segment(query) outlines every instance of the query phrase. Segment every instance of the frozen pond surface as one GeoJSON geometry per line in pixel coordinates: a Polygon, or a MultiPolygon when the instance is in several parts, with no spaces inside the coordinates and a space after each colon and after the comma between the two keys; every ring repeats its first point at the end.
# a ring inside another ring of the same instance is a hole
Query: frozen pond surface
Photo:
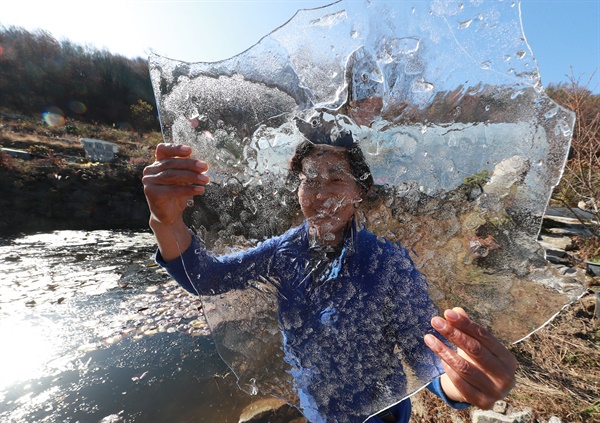
{"type": "Polygon", "coordinates": [[[253,399],[239,390],[210,340],[198,299],[187,294],[154,264],[154,242],[151,233],[96,231],[58,231],[0,241],[0,369],[0,421],[21,422],[53,422],[64,421],[97,422],[110,415],[118,421],[138,422],[157,421],[190,422],[238,421],[241,409],[253,399]]]}

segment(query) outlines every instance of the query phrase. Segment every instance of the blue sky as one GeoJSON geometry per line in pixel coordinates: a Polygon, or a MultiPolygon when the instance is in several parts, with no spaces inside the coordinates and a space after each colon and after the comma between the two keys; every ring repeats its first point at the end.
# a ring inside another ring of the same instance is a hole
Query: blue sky
{"type": "MultiPolygon", "coordinates": [[[[0,24],[4,26],[17,25],[30,30],[37,29],[47,30],[60,40],[65,38],[80,44],[93,46],[130,57],[145,56],[152,51],[175,59],[187,61],[216,61],[230,57],[250,47],[262,37],[291,18],[297,9],[323,6],[331,2],[316,0],[295,1],[291,0],[252,1],[248,0],[226,1],[127,0],[95,2],[87,1],[44,1],[23,0],[0,2],[0,24]]],[[[600,0],[523,0],[520,4],[525,35],[538,62],[543,84],[566,81],[572,65],[575,76],[586,82],[594,71],[598,70],[592,82],[595,92],[599,93],[600,53],[600,0]]]]}

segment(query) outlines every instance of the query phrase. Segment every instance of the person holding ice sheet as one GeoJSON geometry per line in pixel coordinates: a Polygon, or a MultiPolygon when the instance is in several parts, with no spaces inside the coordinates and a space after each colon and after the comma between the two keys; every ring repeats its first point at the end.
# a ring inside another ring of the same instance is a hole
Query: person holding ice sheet
{"type": "MultiPolygon", "coordinates": [[[[151,213],[150,224],[158,243],[157,261],[189,292],[206,296],[243,287],[260,277],[276,282],[279,303],[278,318],[284,342],[285,361],[290,367],[302,412],[311,421],[360,421],[403,398],[412,387],[408,382],[411,377],[428,384],[428,388],[453,407],[463,408],[471,404],[487,410],[510,391],[515,382],[516,358],[484,328],[471,320],[461,308],[446,310],[443,319],[429,297],[425,279],[415,268],[406,250],[400,246],[380,239],[356,223],[354,212],[374,182],[361,152],[349,133],[342,133],[334,139],[312,139],[301,142],[290,162],[289,183],[295,186],[305,220],[303,224],[246,251],[219,257],[212,256],[191,234],[181,217],[189,199],[204,192],[209,179],[205,174],[209,164],[191,158],[191,147],[161,143],[156,150],[156,162],[144,170],[143,183],[151,213]],[[448,346],[444,337],[457,347],[457,352],[448,346]]],[[[370,418],[369,422],[408,422],[411,410],[410,401],[404,400],[370,418]]]]}

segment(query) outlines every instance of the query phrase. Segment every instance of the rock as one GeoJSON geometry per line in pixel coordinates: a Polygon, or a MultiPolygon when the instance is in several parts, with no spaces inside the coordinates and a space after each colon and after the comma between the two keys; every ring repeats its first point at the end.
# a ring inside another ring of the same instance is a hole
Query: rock
{"type": "Polygon", "coordinates": [[[555,416],[553,416],[549,419],[548,423],[565,423],[561,419],[555,416]]]}
{"type": "Polygon", "coordinates": [[[288,423],[292,422],[299,423],[306,423],[306,420],[299,411],[282,400],[275,398],[262,398],[247,406],[242,412],[240,416],[239,423],[288,423]]]}
{"type": "Polygon", "coordinates": [[[586,261],[585,263],[586,263],[588,274],[589,274],[594,277],[600,277],[600,263],[590,262],[586,261]]]}
{"type": "Polygon", "coordinates": [[[565,276],[571,276],[577,278],[579,278],[583,275],[578,275],[578,269],[566,266],[556,266],[555,269],[560,275],[565,276]]]}
{"type": "Polygon", "coordinates": [[[506,414],[507,409],[508,405],[505,401],[498,401],[494,404],[493,409],[493,411],[497,413],[504,414],[506,414]]]}
{"type": "Polygon", "coordinates": [[[546,246],[550,247],[555,249],[564,251],[571,247],[572,243],[572,240],[570,236],[560,236],[541,234],[540,236],[541,240],[540,244],[546,248],[546,246]]]}
{"type": "Polygon", "coordinates": [[[533,417],[530,409],[526,409],[519,412],[514,412],[509,415],[505,415],[495,412],[491,410],[475,410],[472,415],[472,423],[526,423],[531,422],[533,417]]]}
{"type": "Polygon", "coordinates": [[[545,214],[546,216],[558,221],[562,221],[566,223],[578,222],[577,217],[578,216],[583,219],[588,220],[594,220],[594,214],[580,209],[574,209],[570,210],[565,207],[557,207],[549,206],[546,210],[545,214]],[[575,213],[576,215],[572,214],[575,213]]]}

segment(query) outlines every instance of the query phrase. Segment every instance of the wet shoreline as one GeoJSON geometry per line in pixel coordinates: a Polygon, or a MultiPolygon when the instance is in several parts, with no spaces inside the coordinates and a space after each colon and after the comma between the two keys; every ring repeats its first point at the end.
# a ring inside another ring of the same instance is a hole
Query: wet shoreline
{"type": "Polygon", "coordinates": [[[97,422],[109,416],[117,421],[183,421],[188,422],[237,421],[243,408],[254,399],[238,390],[234,377],[220,359],[210,338],[198,299],[182,290],[154,261],[155,244],[151,233],[124,231],[57,231],[0,240],[0,261],[3,271],[0,277],[0,334],[4,352],[0,362],[2,378],[0,382],[0,420],[16,422],[90,421],[97,422]]]}

